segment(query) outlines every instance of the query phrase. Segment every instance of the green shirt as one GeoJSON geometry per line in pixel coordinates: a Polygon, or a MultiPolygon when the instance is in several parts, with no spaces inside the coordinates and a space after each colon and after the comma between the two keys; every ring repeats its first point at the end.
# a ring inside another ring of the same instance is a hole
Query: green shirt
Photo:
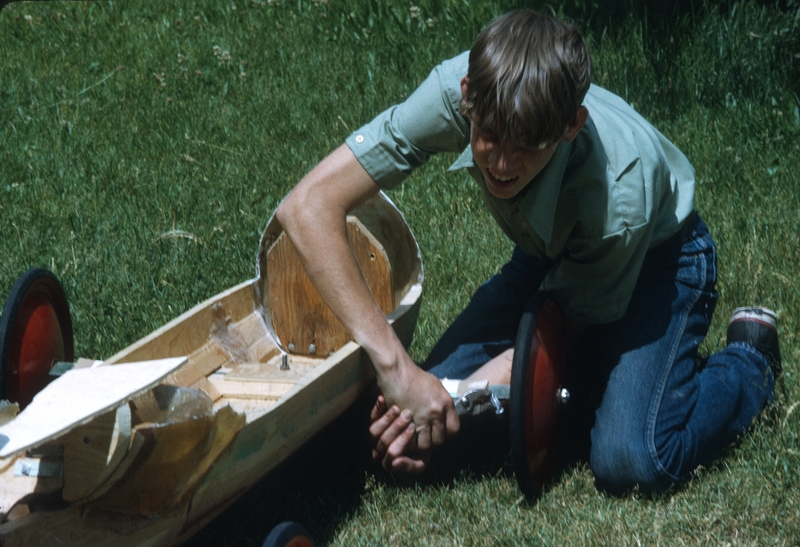
{"type": "Polygon", "coordinates": [[[434,153],[448,151],[462,153],[449,170],[466,169],[480,186],[486,206],[506,234],[529,255],[554,264],[540,287],[553,293],[567,317],[597,324],[617,320],[625,313],[647,251],[676,233],[693,208],[694,170],[686,157],[621,98],[592,85],[583,103],[590,116],[574,142],[559,144],[549,163],[518,196],[507,200],[491,196],[471,155],[469,120],[458,112],[461,78],[467,74],[468,56],[466,52],[439,65],[406,101],[390,108],[348,137],[346,142],[364,168],[382,189],[393,189],[434,153]]]}

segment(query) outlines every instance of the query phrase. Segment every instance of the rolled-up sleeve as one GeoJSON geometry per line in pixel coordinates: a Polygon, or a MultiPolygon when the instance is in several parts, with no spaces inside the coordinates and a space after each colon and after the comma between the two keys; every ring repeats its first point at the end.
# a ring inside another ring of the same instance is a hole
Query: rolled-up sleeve
{"type": "Polygon", "coordinates": [[[458,152],[469,143],[469,123],[458,111],[460,96],[460,80],[466,74],[468,52],[439,65],[405,102],[391,107],[353,133],[346,139],[346,143],[361,164],[380,187],[387,190],[396,187],[418,167],[424,164],[432,154],[445,151],[458,152]]]}

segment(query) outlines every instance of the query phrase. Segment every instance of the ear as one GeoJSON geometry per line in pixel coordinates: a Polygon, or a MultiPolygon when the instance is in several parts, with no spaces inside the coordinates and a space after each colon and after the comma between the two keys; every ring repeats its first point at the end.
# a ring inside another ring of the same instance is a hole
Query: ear
{"type": "Polygon", "coordinates": [[[580,106],[573,121],[567,126],[566,132],[561,142],[572,142],[577,136],[580,131],[583,127],[588,117],[588,111],[586,107],[580,106]]]}
{"type": "Polygon", "coordinates": [[[460,83],[461,93],[461,101],[466,101],[469,78],[466,76],[461,79],[460,83]]]}

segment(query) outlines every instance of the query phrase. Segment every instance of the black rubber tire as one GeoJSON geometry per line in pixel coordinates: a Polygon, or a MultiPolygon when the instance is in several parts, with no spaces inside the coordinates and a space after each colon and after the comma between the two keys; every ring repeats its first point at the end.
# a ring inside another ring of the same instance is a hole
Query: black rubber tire
{"type": "Polygon", "coordinates": [[[274,527],[261,546],[264,547],[315,547],[315,544],[309,532],[301,524],[291,521],[286,521],[274,527]]]}
{"type": "Polygon", "coordinates": [[[563,386],[566,362],[563,318],[555,302],[547,292],[537,292],[527,304],[519,325],[512,363],[509,408],[509,433],[513,466],[519,487],[529,501],[535,501],[541,494],[542,488],[555,471],[563,429],[563,412],[557,400],[557,392],[563,386]],[[530,354],[535,349],[536,358],[530,354]],[[534,348],[534,338],[538,346],[534,348]],[[536,452],[530,453],[532,446],[536,452]]]}
{"type": "Polygon", "coordinates": [[[527,419],[525,411],[525,404],[528,368],[528,357],[537,319],[546,295],[538,291],[528,302],[519,324],[512,363],[512,369],[510,386],[509,413],[510,441],[513,466],[519,487],[529,501],[535,500],[541,495],[541,491],[534,483],[530,475],[527,460],[526,435],[527,419]]]}
{"type": "Polygon", "coordinates": [[[8,370],[9,360],[12,344],[12,336],[20,308],[32,287],[37,284],[42,285],[55,305],[65,351],[64,361],[74,361],[74,343],[72,322],[66,297],[62,286],[54,274],[45,269],[33,268],[22,274],[14,284],[5,303],[0,321],[0,399],[8,400],[8,370]]]}

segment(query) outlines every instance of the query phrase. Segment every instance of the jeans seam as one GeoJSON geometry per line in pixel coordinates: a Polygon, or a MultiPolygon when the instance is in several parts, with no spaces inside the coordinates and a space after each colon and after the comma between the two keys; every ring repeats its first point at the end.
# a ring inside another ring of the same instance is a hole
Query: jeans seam
{"type": "MultiPolygon", "coordinates": [[[[656,472],[668,477],[674,481],[680,478],[667,471],[661,460],[655,445],[655,428],[659,412],[662,404],[665,386],[675,364],[675,357],[684,335],[689,315],[698,302],[704,291],[699,287],[694,293],[694,297],[683,311],[681,315],[682,320],[679,331],[680,335],[675,337],[674,343],[671,349],[669,363],[664,369],[664,373],[661,378],[657,397],[655,397],[648,416],[647,433],[646,441],[651,460],[656,472]]],[[[701,287],[705,287],[707,278],[707,261],[704,253],[697,253],[696,257],[702,261],[702,270],[703,274],[699,284],[701,287]]]]}

